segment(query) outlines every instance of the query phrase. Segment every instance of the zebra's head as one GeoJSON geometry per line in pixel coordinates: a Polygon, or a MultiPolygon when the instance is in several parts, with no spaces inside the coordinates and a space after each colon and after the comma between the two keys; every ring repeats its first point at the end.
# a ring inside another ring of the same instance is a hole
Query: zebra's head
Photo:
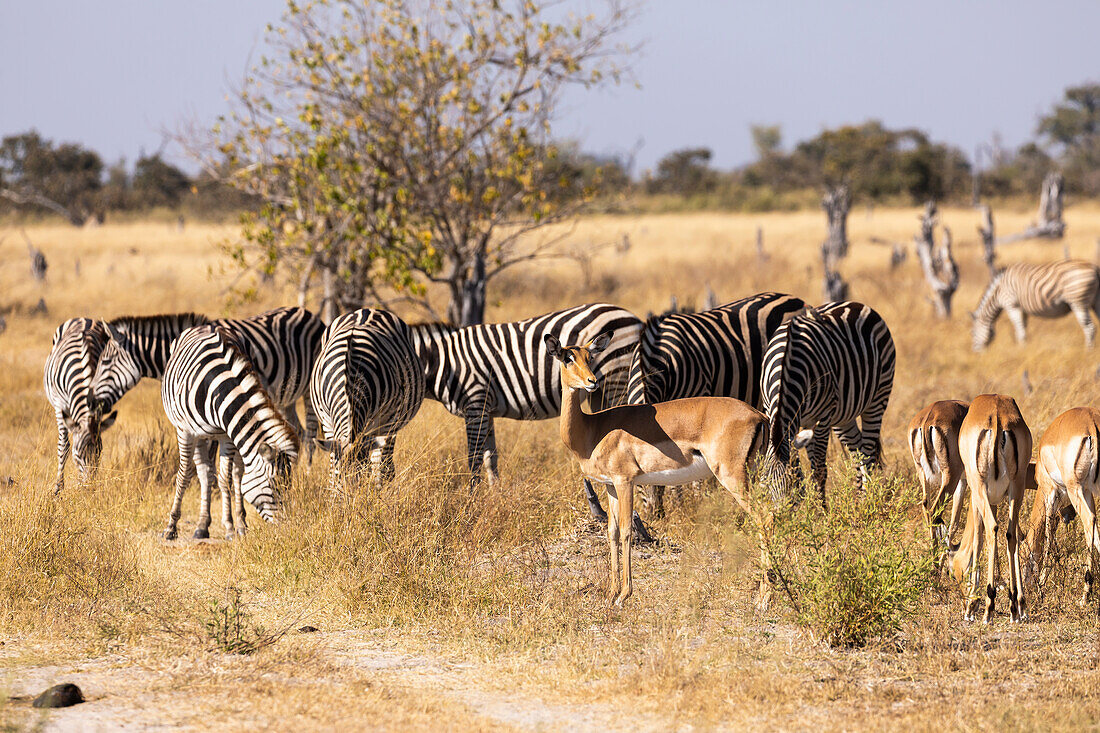
{"type": "Polygon", "coordinates": [[[993,326],[996,319],[1000,315],[1001,308],[997,300],[998,291],[1003,275],[1003,270],[999,270],[994,274],[982,296],[976,309],[970,313],[972,321],[972,346],[974,351],[983,351],[992,341],[995,334],[993,326]]]}
{"type": "Polygon", "coordinates": [[[263,442],[258,445],[253,456],[245,457],[245,471],[241,484],[242,494],[265,520],[271,522],[275,521],[282,505],[282,496],[290,486],[292,469],[298,458],[298,445],[295,439],[291,441],[263,442]]]}
{"type": "Polygon", "coordinates": [[[109,338],[97,364],[92,383],[92,392],[95,399],[112,405],[140,381],[142,375],[140,367],[131,351],[129,339],[125,333],[110,323],[105,323],[109,338]]]}
{"type": "Polygon", "coordinates": [[[102,451],[102,432],[114,424],[117,417],[117,411],[111,411],[106,414],[106,404],[93,399],[91,409],[83,415],[76,417],[62,416],[69,433],[72,455],[83,480],[87,482],[92,480],[97,469],[102,451]]]}

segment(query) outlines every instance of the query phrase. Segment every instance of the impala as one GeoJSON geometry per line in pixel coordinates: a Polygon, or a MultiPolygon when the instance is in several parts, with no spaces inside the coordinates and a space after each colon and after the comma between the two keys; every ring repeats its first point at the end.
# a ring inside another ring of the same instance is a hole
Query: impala
{"type": "MultiPolygon", "coordinates": [[[[1053,420],[1039,441],[1036,463],[1036,479],[1038,491],[1033,507],[1028,534],[1024,542],[1025,566],[1029,574],[1041,570],[1044,551],[1049,545],[1058,521],[1058,509],[1068,501],[1080,519],[1086,542],[1088,556],[1085,562],[1085,590],[1080,602],[1082,606],[1087,604],[1096,576],[1095,554],[1100,547],[1096,521],[1096,504],[1100,495],[1100,411],[1092,408],[1081,407],[1068,410],[1053,420]]],[[[1070,513],[1064,509],[1063,517],[1070,513]]]]}
{"type": "Polygon", "coordinates": [[[963,492],[966,486],[963,462],[959,452],[959,432],[968,409],[968,403],[955,400],[945,400],[932,403],[915,415],[908,426],[909,445],[923,490],[923,503],[933,540],[942,539],[952,551],[958,547],[951,545],[951,539],[959,520],[962,504],[963,492]],[[942,505],[949,493],[953,497],[949,525],[944,529],[942,505]]]}
{"type": "Polygon", "coordinates": [[[970,581],[965,613],[966,620],[974,621],[981,599],[979,592],[979,565],[982,547],[982,529],[989,548],[986,578],[984,624],[991,622],[996,594],[995,577],[998,528],[995,507],[1008,500],[1007,525],[1004,529],[1008,554],[1010,615],[1013,622],[1022,622],[1026,617],[1019,556],[1019,514],[1024,495],[1032,446],[1032,436],[1013,398],[1001,395],[986,394],[973,399],[960,430],[959,448],[971,494],[971,501],[966,528],[958,551],[949,553],[955,577],[961,582],[967,572],[970,581]]]}
{"type": "MultiPolygon", "coordinates": [[[[592,355],[600,353],[612,340],[605,332],[583,346],[565,347],[550,333],[544,338],[548,353],[560,362],[562,398],[560,432],[563,442],[579,461],[585,477],[608,486],[608,538],[611,562],[614,605],[619,606],[632,594],[631,558],[633,497],[635,485],[678,485],[715,476],[749,515],[755,517],[748,500],[749,464],[766,444],[767,421],[763,414],[736,398],[696,397],[652,404],[615,407],[590,414],[581,410],[585,396],[601,387],[590,366],[592,355]]],[[[766,599],[767,580],[765,576],[760,595],[766,599]]]]}

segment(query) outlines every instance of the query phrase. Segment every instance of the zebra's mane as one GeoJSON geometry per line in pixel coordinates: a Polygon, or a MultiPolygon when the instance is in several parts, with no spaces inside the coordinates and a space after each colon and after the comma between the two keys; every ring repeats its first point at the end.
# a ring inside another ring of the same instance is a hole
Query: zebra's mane
{"type": "Polygon", "coordinates": [[[140,330],[144,327],[165,324],[177,324],[185,328],[208,324],[211,320],[203,314],[191,312],[138,316],[123,316],[115,318],[109,321],[110,325],[125,330],[140,330]]]}
{"type": "Polygon", "coordinates": [[[981,298],[975,310],[976,313],[981,313],[995,293],[1005,273],[1005,268],[1000,268],[994,273],[981,298]]]}
{"type": "Polygon", "coordinates": [[[257,372],[253,361],[248,355],[242,342],[237,334],[221,325],[217,325],[207,322],[204,326],[219,338],[231,354],[231,358],[240,359],[246,364],[266,405],[270,408],[282,431],[293,445],[296,453],[300,448],[300,443],[296,433],[281,413],[264,385],[257,372]]]}

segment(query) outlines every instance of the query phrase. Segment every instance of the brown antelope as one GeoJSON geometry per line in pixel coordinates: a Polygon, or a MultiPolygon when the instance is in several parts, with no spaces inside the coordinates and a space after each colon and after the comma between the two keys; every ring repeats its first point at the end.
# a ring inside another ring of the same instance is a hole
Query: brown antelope
{"type": "Polygon", "coordinates": [[[923,490],[923,503],[933,540],[942,539],[952,550],[951,540],[959,520],[964,490],[966,486],[963,462],[959,454],[959,432],[969,406],[967,403],[955,400],[933,402],[915,415],[908,426],[909,445],[923,490]],[[948,494],[953,495],[950,522],[944,530],[942,505],[948,494]]]}
{"type": "MultiPolygon", "coordinates": [[[[1095,554],[1100,547],[1096,518],[1096,504],[1100,496],[1100,411],[1092,408],[1082,407],[1068,410],[1054,419],[1039,441],[1035,471],[1038,491],[1032,510],[1028,533],[1024,541],[1025,571],[1028,575],[1042,570],[1043,556],[1053,537],[1058,521],[1058,510],[1068,502],[1079,517],[1086,542],[1088,556],[1085,565],[1085,590],[1080,602],[1082,606],[1087,604],[1096,575],[1095,554]]],[[[1040,586],[1045,579],[1045,571],[1040,577],[1040,586]]],[[[1063,517],[1070,512],[1063,510],[1063,517]]]]}
{"type": "Polygon", "coordinates": [[[589,414],[581,409],[585,396],[600,386],[590,367],[590,358],[607,347],[612,338],[606,332],[583,346],[564,346],[551,334],[544,336],[548,353],[561,363],[562,402],[560,435],[567,448],[579,459],[584,476],[608,486],[608,537],[611,561],[614,605],[619,606],[632,594],[631,556],[633,497],[635,485],[678,485],[714,476],[728,489],[742,508],[755,518],[748,501],[749,463],[765,445],[768,423],[763,414],[736,398],[696,397],[652,404],[615,407],[589,414]]]}
{"type": "Polygon", "coordinates": [[[1008,516],[1005,530],[1009,568],[1010,615],[1013,622],[1022,622],[1026,617],[1019,557],[1019,514],[1024,495],[1032,446],[1032,436],[1013,398],[1004,395],[986,394],[973,399],[960,430],[959,449],[971,495],[971,501],[966,528],[958,551],[949,553],[955,577],[960,581],[969,572],[969,586],[965,615],[968,621],[974,620],[981,600],[979,593],[979,567],[984,527],[985,541],[989,546],[984,623],[991,622],[996,594],[995,577],[998,528],[995,507],[1008,500],[1008,516]]]}

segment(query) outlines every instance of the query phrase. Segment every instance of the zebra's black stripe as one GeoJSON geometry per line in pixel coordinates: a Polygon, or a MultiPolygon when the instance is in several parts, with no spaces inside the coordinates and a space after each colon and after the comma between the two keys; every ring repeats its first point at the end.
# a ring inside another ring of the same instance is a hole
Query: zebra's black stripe
{"type": "Polygon", "coordinates": [[[602,380],[602,386],[592,402],[593,409],[624,402],[630,362],[642,324],[630,311],[605,303],[579,306],[516,322],[478,325],[457,329],[438,324],[412,325],[414,344],[426,377],[426,396],[442,403],[453,414],[466,419],[469,468],[476,478],[485,462],[490,478],[495,479],[497,458],[492,419],[539,420],[559,416],[561,407],[560,375],[544,345],[545,334],[553,334],[561,343],[582,344],[607,331],[614,334],[611,345],[593,361],[593,370],[602,380]]]}
{"type": "MultiPolygon", "coordinates": [[[[242,475],[239,493],[252,504],[265,519],[272,520],[279,505],[278,486],[287,480],[291,464],[297,459],[299,445],[297,435],[266,390],[249,356],[245,354],[245,341],[238,333],[209,323],[184,331],[174,345],[162,379],[162,399],[166,415],[176,429],[179,446],[179,464],[175,486],[175,498],[165,536],[174,539],[185,491],[195,467],[199,469],[204,496],[198,536],[204,536],[209,523],[209,478],[213,473],[209,442],[218,441],[224,458],[231,458],[241,466],[242,475]]],[[[229,486],[222,484],[223,506],[229,486]]]]}
{"type": "Polygon", "coordinates": [[[333,321],[324,334],[323,345],[314,366],[310,384],[310,394],[332,457],[332,489],[337,490],[340,480],[341,463],[347,459],[359,467],[369,460],[380,467],[379,479],[386,482],[394,477],[393,453],[396,433],[415,416],[425,395],[425,383],[423,369],[414,349],[412,333],[406,323],[391,313],[382,310],[362,309],[341,316],[333,321]]]}
{"type": "Polygon", "coordinates": [[[838,302],[807,310],[780,326],[772,337],[765,355],[763,385],[765,411],[770,421],[769,455],[772,461],[771,476],[778,490],[784,490],[789,477],[785,468],[790,464],[792,443],[800,429],[813,429],[813,435],[808,450],[814,480],[823,496],[826,477],[825,455],[831,428],[849,452],[861,454],[869,465],[879,461],[881,422],[891,393],[896,357],[892,337],[884,320],[871,307],[855,302],[838,302]]]}

